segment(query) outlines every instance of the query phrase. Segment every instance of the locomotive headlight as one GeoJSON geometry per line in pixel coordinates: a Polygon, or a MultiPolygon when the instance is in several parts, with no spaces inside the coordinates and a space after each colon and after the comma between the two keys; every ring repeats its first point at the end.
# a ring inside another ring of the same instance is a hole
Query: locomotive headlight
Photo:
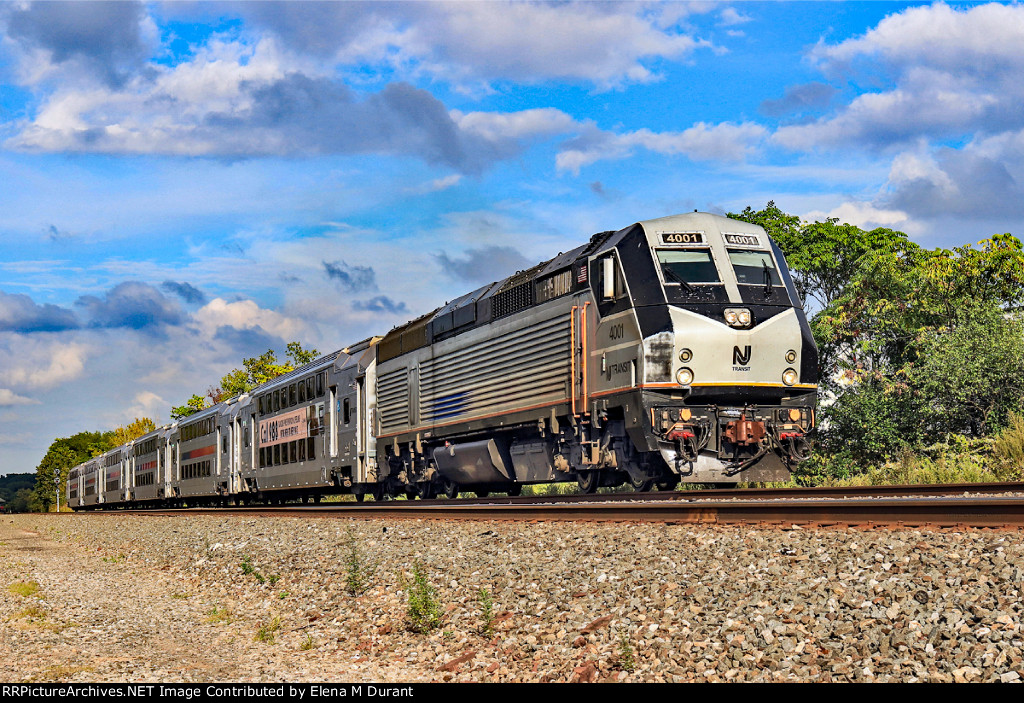
{"type": "Polygon", "coordinates": [[[749,309],[743,308],[727,308],[724,312],[724,319],[729,326],[740,328],[748,327],[751,325],[752,317],[749,309]]]}
{"type": "Polygon", "coordinates": [[[684,362],[689,362],[692,358],[692,351],[689,349],[684,349],[680,351],[679,357],[680,361],[684,362]]]}
{"type": "Polygon", "coordinates": [[[683,367],[676,371],[676,378],[678,383],[683,386],[687,386],[691,385],[694,379],[694,375],[691,369],[683,367]]]}
{"type": "Polygon", "coordinates": [[[782,379],[785,385],[790,386],[794,385],[798,379],[798,375],[795,370],[790,368],[791,369],[786,369],[782,375],[782,379]]]}
{"type": "Polygon", "coordinates": [[[797,352],[794,350],[790,350],[786,352],[785,358],[788,363],[794,363],[797,357],[797,352]]]}

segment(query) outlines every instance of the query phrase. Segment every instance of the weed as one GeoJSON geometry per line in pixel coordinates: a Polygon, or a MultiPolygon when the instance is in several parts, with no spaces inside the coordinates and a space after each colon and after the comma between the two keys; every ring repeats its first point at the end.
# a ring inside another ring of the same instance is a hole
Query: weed
{"type": "Polygon", "coordinates": [[[190,594],[184,593],[175,593],[171,595],[172,599],[186,599],[190,598],[190,594]]]}
{"type": "Polygon", "coordinates": [[[421,564],[417,559],[413,565],[413,577],[412,582],[406,582],[403,575],[401,580],[406,591],[408,600],[407,613],[410,629],[415,632],[424,633],[436,628],[440,623],[442,612],[437,596],[436,588],[430,584],[421,564]]]}
{"type": "Polygon", "coordinates": [[[287,591],[283,591],[278,595],[279,599],[285,599],[291,594],[287,591]]]}
{"type": "Polygon", "coordinates": [[[301,651],[308,651],[314,649],[314,643],[311,635],[308,632],[305,639],[300,646],[301,651]]]}
{"type": "MultiPolygon", "coordinates": [[[[261,584],[266,583],[266,578],[252,565],[250,557],[247,555],[243,557],[241,565],[242,572],[246,575],[252,575],[257,582],[261,584]]],[[[276,581],[277,577],[272,577],[276,581]]]]}
{"type": "Polygon", "coordinates": [[[275,640],[275,633],[280,630],[281,626],[280,617],[276,616],[268,622],[261,625],[257,631],[254,640],[266,644],[272,644],[275,640]]]}
{"type": "Polygon", "coordinates": [[[369,587],[371,578],[375,571],[376,566],[368,562],[363,555],[357,541],[353,528],[349,525],[347,535],[348,554],[345,559],[346,569],[346,589],[350,595],[358,595],[366,591],[369,587]]]}
{"type": "Polygon", "coordinates": [[[478,600],[480,604],[481,616],[484,623],[482,632],[488,639],[494,636],[494,605],[492,596],[486,588],[480,588],[478,594],[478,600]]]}
{"type": "Polygon", "coordinates": [[[42,608],[38,606],[29,606],[14,614],[11,618],[13,620],[21,619],[40,620],[44,619],[46,616],[46,611],[42,608]]]}
{"type": "Polygon", "coordinates": [[[278,582],[281,576],[277,575],[272,575],[267,577],[267,583],[272,586],[278,582]]]}
{"type": "Polygon", "coordinates": [[[118,563],[124,561],[126,557],[123,553],[118,555],[113,555],[109,557],[103,557],[102,561],[109,563],[118,563]]]}
{"type": "Polygon", "coordinates": [[[618,666],[625,671],[632,672],[635,668],[635,659],[634,652],[626,632],[620,630],[618,633],[618,666]]]}
{"type": "Polygon", "coordinates": [[[27,597],[34,595],[39,591],[39,584],[33,580],[28,582],[17,582],[8,586],[8,591],[16,595],[27,597]]]}
{"type": "Polygon", "coordinates": [[[234,619],[230,611],[227,607],[219,608],[215,605],[209,613],[206,621],[210,623],[221,624],[230,624],[234,619]]]}

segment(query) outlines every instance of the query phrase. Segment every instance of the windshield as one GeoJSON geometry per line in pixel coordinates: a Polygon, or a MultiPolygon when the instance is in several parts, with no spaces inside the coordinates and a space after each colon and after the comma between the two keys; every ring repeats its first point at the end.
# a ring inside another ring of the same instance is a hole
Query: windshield
{"type": "Polygon", "coordinates": [[[720,277],[709,250],[658,250],[657,255],[662,268],[663,276],[666,283],[684,284],[701,283],[720,283],[720,277]]]}
{"type": "Polygon", "coordinates": [[[770,277],[770,285],[781,286],[781,281],[770,252],[764,251],[742,251],[728,250],[738,284],[746,284],[767,285],[769,280],[766,276],[770,277]]]}

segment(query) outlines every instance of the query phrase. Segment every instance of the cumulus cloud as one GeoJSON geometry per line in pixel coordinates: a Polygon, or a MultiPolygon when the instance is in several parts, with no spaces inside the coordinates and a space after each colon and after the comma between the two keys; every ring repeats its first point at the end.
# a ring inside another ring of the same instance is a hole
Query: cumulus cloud
{"type": "Polygon", "coordinates": [[[808,124],[782,127],[774,137],[778,145],[799,150],[856,145],[879,149],[908,146],[920,139],[938,140],[980,132],[991,133],[1024,127],[1024,84],[1019,80],[1024,68],[1024,5],[989,4],[956,9],[942,3],[890,15],[864,35],[835,44],[820,43],[810,54],[825,75],[887,85],[885,89],[860,95],[838,111],[808,124]]]}
{"type": "Polygon", "coordinates": [[[51,332],[74,329],[80,326],[78,318],[72,311],[50,304],[37,305],[29,296],[22,294],[10,294],[0,291],[0,331],[9,331],[22,333],[41,332],[51,332]]]}
{"type": "Polygon", "coordinates": [[[138,2],[33,2],[8,6],[6,16],[7,36],[23,50],[34,57],[36,78],[46,73],[46,63],[65,67],[70,64],[112,86],[121,85],[131,74],[143,67],[147,52],[146,36],[150,25],[143,5],[138,2]],[[49,60],[40,62],[41,57],[49,60]]]}
{"type": "Polygon", "coordinates": [[[894,159],[886,186],[888,194],[884,200],[887,205],[907,211],[918,217],[931,218],[944,215],[989,217],[994,216],[1024,217],[1024,131],[989,138],[973,140],[961,149],[943,148],[928,151],[903,153],[894,159]]]}
{"type": "Polygon", "coordinates": [[[224,327],[236,330],[260,330],[279,339],[296,340],[305,327],[303,322],[272,310],[261,308],[253,300],[243,300],[230,303],[219,297],[214,299],[195,313],[194,318],[205,336],[211,336],[215,334],[227,335],[232,333],[224,327]]]}
{"type": "Polygon", "coordinates": [[[162,294],[154,287],[144,283],[128,281],[117,285],[101,297],[89,295],[80,297],[74,304],[83,309],[90,321],[90,326],[105,328],[155,329],[165,325],[180,325],[187,320],[180,307],[162,294]]]}
{"type": "Polygon", "coordinates": [[[685,34],[678,22],[691,9],[638,3],[564,3],[475,2],[469,3],[380,3],[376,4],[326,3],[322,4],[250,3],[241,5],[239,12],[256,25],[268,28],[295,50],[312,52],[345,64],[368,63],[431,75],[435,80],[488,83],[505,80],[528,83],[555,80],[584,81],[602,88],[657,79],[657,74],[651,66],[659,60],[682,58],[701,48],[711,48],[710,42],[685,34]]]}
{"type": "Polygon", "coordinates": [[[11,335],[0,339],[0,368],[4,368],[4,383],[16,388],[37,389],[48,389],[73,380],[81,376],[89,352],[87,345],[77,342],[52,341],[24,335],[11,335]]]}
{"type": "Polygon", "coordinates": [[[271,40],[262,40],[251,46],[240,43],[212,42],[189,60],[172,67],[152,66],[151,75],[138,75],[121,87],[64,85],[49,96],[32,120],[5,143],[10,147],[30,151],[64,151],[89,153],[248,157],[278,155],[368,154],[407,155],[466,173],[479,173],[498,159],[511,157],[521,150],[513,139],[494,141],[460,128],[443,104],[426,91],[403,82],[391,83],[378,92],[360,96],[338,80],[314,73],[301,61],[282,54],[271,40]]]}

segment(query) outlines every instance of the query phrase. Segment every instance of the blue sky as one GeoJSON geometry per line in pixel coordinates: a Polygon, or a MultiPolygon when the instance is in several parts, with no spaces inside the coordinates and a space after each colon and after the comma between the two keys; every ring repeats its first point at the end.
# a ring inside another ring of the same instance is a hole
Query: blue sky
{"type": "Polygon", "coordinates": [[[1008,231],[1020,237],[1024,195],[1024,6],[1019,4],[837,3],[303,3],[5,3],[0,11],[0,474],[33,470],[54,437],[113,427],[144,415],[166,423],[170,407],[209,387],[245,358],[296,340],[325,352],[387,330],[469,290],[577,245],[594,232],[693,209],[724,213],[773,201],[808,220],[833,217],[862,226],[899,228],[925,246],[956,246],[1008,231]]]}

